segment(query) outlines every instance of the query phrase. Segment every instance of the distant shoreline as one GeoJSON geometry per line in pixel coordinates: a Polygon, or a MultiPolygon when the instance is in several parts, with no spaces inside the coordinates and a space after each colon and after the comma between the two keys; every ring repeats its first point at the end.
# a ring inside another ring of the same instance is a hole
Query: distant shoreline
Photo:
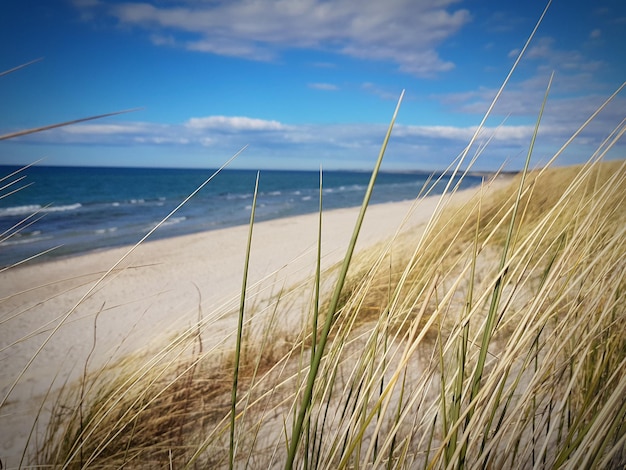
{"type": "MultiPolygon", "coordinates": [[[[209,177],[213,170],[183,170],[65,167],[41,167],[37,166],[15,176],[25,188],[0,200],[0,233],[8,233],[0,243],[0,265],[9,266],[55,248],[50,252],[27,263],[34,264],[47,260],[88,252],[134,244],[174,209],[209,177]]],[[[257,171],[245,170],[224,170],[167,221],[151,238],[160,239],[248,224],[257,171]]],[[[261,173],[256,215],[257,222],[319,212],[320,191],[319,172],[303,171],[267,171],[261,173]]],[[[437,183],[428,173],[381,173],[377,179],[371,204],[414,200],[428,185],[432,195],[442,192],[451,175],[445,175],[437,183]]],[[[330,171],[323,174],[323,211],[360,206],[371,175],[365,172],[330,171]]],[[[466,175],[460,188],[479,186],[485,177],[466,175]]]]}

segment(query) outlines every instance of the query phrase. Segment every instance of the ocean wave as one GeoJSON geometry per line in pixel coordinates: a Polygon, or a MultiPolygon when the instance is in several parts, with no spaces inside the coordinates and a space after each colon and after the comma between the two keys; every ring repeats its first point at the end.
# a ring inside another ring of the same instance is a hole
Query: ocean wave
{"type": "Polygon", "coordinates": [[[157,198],[132,198],[127,200],[121,201],[107,202],[106,204],[112,207],[119,207],[131,205],[131,206],[148,204],[160,207],[164,205],[167,200],[165,197],[159,197],[157,198]]]}
{"type": "Polygon", "coordinates": [[[168,226],[177,224],[187,220],[187,217],[183,216],[179,217],[174,217],[169,219],[161,225],[164,226],[168,226]]]}
{"type": "Polygon", "coordinates": [[[41,210],[41,212],[59,212],[70,211],[78,209],[82,207],[82,204],[78,203],[74,203],[76,204],[72,204],[60,206],[54,206],[46,207],[41,210]]]}
{"type": "Polygon", "coordinates": [[[98,229],[94,230],[94,233],[99,234],[112,233],[116,231],[117,231],[118,228],[116,227],[108,227],[110,228],[106,228],[98,229]]]}
{"type": "Polygon", "coordinates": [[[6,246],[19,245],[33,243],[51,239],[53,238],[50,236],[13,236],[8,239],[4,241],[0,242],[0,246],[6,246]]]}
{"type": "Polygon", "coordinates": [[[358,192],[365,191],[368,187],[364,185],[355,184],[353,185],[342,185],[337,187],[325,188],[322,189],[323,194],[327,194],[347,192],[358,192]]]}
{"type": "Polygon", "coordinates": [[[29,215],[41,209],[41,205],[33,204],[35,205],[29,205],[17,206],[1,209],[0,210],[0,216],[29,215]]]}
{"type": "Polygon", "coordinates": [[[219,195],[224,197],[228,200],[235,200],[248,199],[253,197],[253,193],[222,193],[219,195]]]}
{"type": "Polygon", "coordinates": [[[69,204],[70,205],[53,206],[43,207],[39,204],[35,204],[11,207],[0,209],[0,217],[30,215],[36,212],[45,213],[70,211],[78,209],[83,205],[79,203],[69,204]]]}

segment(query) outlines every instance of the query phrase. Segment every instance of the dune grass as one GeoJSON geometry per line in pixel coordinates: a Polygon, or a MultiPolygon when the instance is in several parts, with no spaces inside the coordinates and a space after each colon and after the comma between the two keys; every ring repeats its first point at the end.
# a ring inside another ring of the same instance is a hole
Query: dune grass
{"type": "MultiPolygon", "coordinates": [[[[281,292],[242,326],[256,333],[244,337],[240,364],[235,426],[230,422],[233,360],[226,339],[219,348],[201,351],[199,339],[211,326],[204,322],[175,338],[158,355],[135,357],[86,377],[80,402],[77,387],[67,387],[39,456],[39,464],[72,468],[226,466],[232,457],[234,468],[284,467],[298,414],[304,409],[299,441],[294,450],[294,466],[301,468],[562,468],[620,468],[624,461],[626,397],[625,242],[626,161],[597,162],[579,166],[532,171],[511,181],[509,186],[483,198],[481,193],[463,207],[448,207],[420,238],[405,231],[389,243],[355,254],[345,281],[350,295],[338,304],[309,397],[302,405],[311,368],[312,319],[303,321],[301,331],[282,331],[275,318],[294,313],[289,297],[310,296],[315,282],[281,292]],[[477,388],[475,377],[494,292],[497,284],[502,286],[486,346],[486,357],[477,388]],[[514,204],[520,207],[503,267],[499,263],[514,204]],[[229,457],[230,432],[236,451],[229,457]]],[[[337,275],[327,271],[320,278],[331,279],[337,275]]],[[[322,296],[332,294],[328,286],[321,288],[322,296]]]]}

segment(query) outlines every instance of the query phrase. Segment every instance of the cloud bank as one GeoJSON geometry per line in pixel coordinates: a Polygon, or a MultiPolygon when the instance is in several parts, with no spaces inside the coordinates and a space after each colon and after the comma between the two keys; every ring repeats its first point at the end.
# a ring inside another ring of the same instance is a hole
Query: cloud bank
{"type": "MultiPolygon", "coordinates": [[[[322,162],[328,168],[367,169],[367,163],[377,155],[386,130],[387,124],[292,124],[243,116],[214,115],[191,118],[178,124],[168,124],[143,122],[89,123],[57,129],[16,139],[22,143],[104,147],[117,146],[116,152],[123,148],[152,147],[167,147],[170,151],[179,148],[179,155],[192,155],[200,151],[207,151],[228,156],[244,145],[249,144],[249,152],[258,159],[248,160],[247,167],[278,168],[303,162],[303,168],[314,169],[322,162]]],[[[476,132],[477,126],[427,125],[410,125],[399,122],[394,129],[386,157],[388,167],[394,169],[420,168],[427,169],[444,169],[470,141],[476,132]]],[[[506,160],[510,160],[510,169],[519,169],[528,147],[534,128],[532,124],[509,124],[505,122],[489,124],[480,130],[476,143],[476,149],[488,143],[477,169],[493,169],[506,160]]],[[[564,119],[573,103],[556,100],[551,109],[547,109],[540,130],[535,154],[537,161],[546,161],[578,128],[587,116],[577,112],[576,118],[564,119]]],[[[612,131],[626,102],[620,98],[609,106],[576,140],[575,152],[584,152],[564,157],[568,163],[587,159],[612,131]]],[[[589,109],[589,116],[601,102],[581,102],[577,105],[589,109]]],[[[176,160],[177,165],[194,166],[193,161],[176,160]]],[[[621,143],[615,150],[623,152],[625,146],[621,143]]]]}
{"type": "Polygon", "coordinates": [[[189,50],[261,61],[276,60],[283,51],[290,49],[315,49],[351,57],[395,63],[400,71],[421,77],[430,77],[453,68],[454,64],[439,55],[435,47],[454,35],[471,20],[469,10],[454,6],[459,0],[360,0],[336,0],[331,2],[324,0],[218,0],[209,2],[197,0],[182,2],[115,2],[103,0],[98,2],[76,0],[75,4],[80,9],[82,17],[91,19],[97,16],[113,18],[119,26],[143,30],[155,45],[180,47],[189,50]]]}

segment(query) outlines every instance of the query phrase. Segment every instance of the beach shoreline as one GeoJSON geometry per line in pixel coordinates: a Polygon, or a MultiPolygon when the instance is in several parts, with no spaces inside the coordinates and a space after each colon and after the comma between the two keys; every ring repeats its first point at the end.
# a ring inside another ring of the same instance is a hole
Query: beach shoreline
{"type": "MultiPolygon", "coordinates": [[[[183,206],[177,206],[206,179],[210,171],[194,170],[172,170],[69,167],[65,168],[35,166],[24,171],[23,178],[31,185],[0,201],[0,232],[6,232],[0,243],[0,268],[20,263],[38,253],[28,264],[80,254],[98,249],[109,249],[133,244],[149,231],[171,211],[176,211],[150,238],[161,239],[248,224],[257,171],[248,170],[225,170],[183,206]]],[[[260,172],[256,216],[258,222],[319,211],[320,173],[313,171],[285,172],[273,170],[260,172]]],[[[400,174],[383,172],[378,176],[371,200],[372,204],[413,200],[428,187],[431,193],[439,193],[449,181],[451,175],[400,174]],[[435,185],[434,178],[441,178],[435,185]]],[[[370,177],[367,172],[325,172],[323,177],[324,210],[360,206],[370,177]]],[[[485,177],[465,175],[461,181],[458,176],[454,179],[463,187],[479,186],[485,177]]]]}

